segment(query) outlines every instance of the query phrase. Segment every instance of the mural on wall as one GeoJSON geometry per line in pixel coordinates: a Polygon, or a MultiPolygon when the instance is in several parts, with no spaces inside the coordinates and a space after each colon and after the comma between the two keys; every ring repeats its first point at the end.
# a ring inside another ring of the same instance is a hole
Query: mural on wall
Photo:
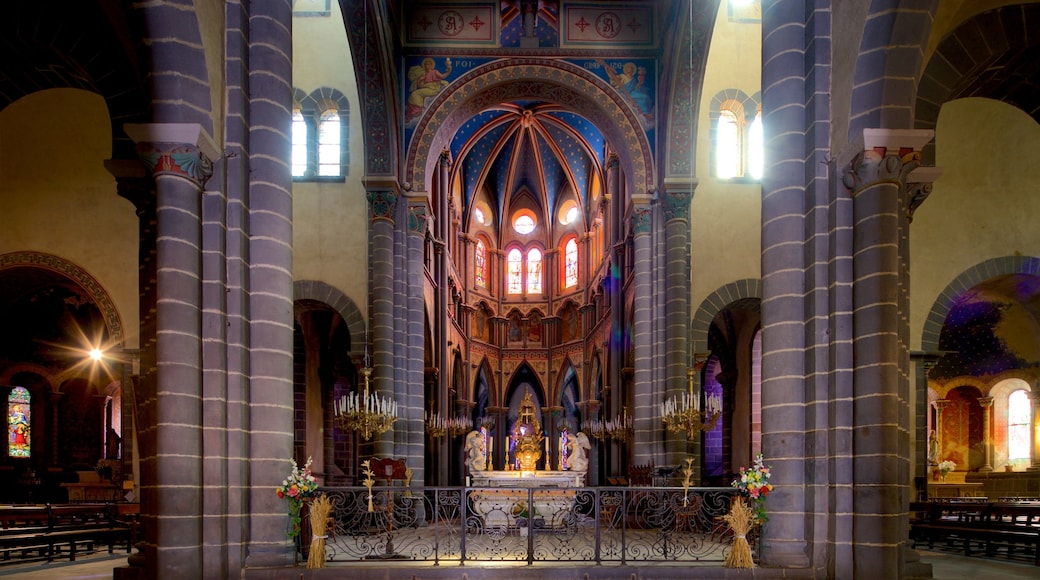
{"type": "Polygon", "coordinates": [[[1040,347],[1036,338],[1040,333],[1038,304],[1031,297],[1040,291],[1040,277],[1025,275],[1009,275],[994,278],[976,286],[963,294],[951,308],[946,317],[939,341],[939,349],[947,352],[929,372],[929,377],[938,381],[963,376],[993,376],[1010,370],[1033,367],[1040,365],[1040,347]]]}

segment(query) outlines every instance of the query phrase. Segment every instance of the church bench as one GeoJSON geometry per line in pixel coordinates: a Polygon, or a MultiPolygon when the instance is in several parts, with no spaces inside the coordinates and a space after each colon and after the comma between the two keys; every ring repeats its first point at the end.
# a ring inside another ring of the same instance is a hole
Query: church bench
{"type": "Polygon", "coordinates": [[[986,555],[993,555],[998,547],[1006,548],[1009,557],[1017,548],[1029,548],[1032,552],[1034,565],[1040,566],[1040,506],[1009,503],[990,503],[986,504],[935,502],[914,502],[909,508],[919,516],[911,520],[910,535],[914,547],[920,542],[927,542],[929,548],[933,548],[936,541],[943,541],[951,545],[955,542],[960,542],[966,556],[972,555],[974,544],[983,544],[986,555]]]}
{"type": "Polygon", "coordinates": [[[0,532],[0,549],[4,560],[10,560],[12,553],[20,553],[23,559],[31,557],[50,560],[56,557],[67,557],[73,562],[78,552],[93,550],[96,545],[107,545],[109,553],[113,553],[115,546],[125,544],[129,554],[136,538],[136,523],[119,521],[114,504],[79,504],[75,505],[54,505],[7,508],[0,510],[0,519],[3,523],[3,528],[0,532]]]}

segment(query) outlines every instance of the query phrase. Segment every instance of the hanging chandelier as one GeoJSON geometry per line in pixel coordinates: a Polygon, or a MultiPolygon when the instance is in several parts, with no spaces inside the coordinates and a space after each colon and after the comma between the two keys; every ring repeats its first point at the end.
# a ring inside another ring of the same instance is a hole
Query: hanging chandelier
{"type": "Polygon", "coordinates": [[[386,432],[391,428],[398,418],[397,413],[397,403],[388,397],[380,397],[375,393],[369,393],[369,380],[372,369],[366,366],[360,370],[364,381],[363,394],[356,392],[344,396],[339,400],[334,401],[334,420],[337,427],[356,431],[367,442],[372,436],[386,432]]]}
{"type": "Polygon", "coordinates": [[[692,439],[699,431],[709,431],[713,429],[721,415],[721,396],[717,393],[708,394],[705,399],[705,409],[702,413],[700,406],[700,399],[693,391],[693,375],[694,371],[691,367],[687,372],[688,380],[688,391],[679,397],[674,397],[663,402],[660,407],[662,419],[668,431],[679,433],[683,431],[688,439],[692,439]]]}
{"type": "Polygon", "coordinates": [[[633,418],[627,414],[627,408],[624,408],[622,414],[608,421],[601,418],[594,418],[585,420],[582,425],[582,429],[586,434],[599,440],[612,440],[624,442],[631,440],[634,430],[633,418]]]}
{"type": "Polygon", "coordinates": [[[426,431],[431,437],[436,438],[442,437],[447,434],[453,437],[467,432],[473,429],[473,423],[471,417],[461,416],[450,418],[445,418],[436,413],[431,412],[427,414],[425,421],[425,427],[426,431]]]}

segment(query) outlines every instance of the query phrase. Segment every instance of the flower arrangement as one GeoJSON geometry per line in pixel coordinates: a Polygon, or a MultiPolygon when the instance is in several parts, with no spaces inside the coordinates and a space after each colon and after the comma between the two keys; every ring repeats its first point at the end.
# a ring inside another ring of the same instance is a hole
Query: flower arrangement
{"type": "Polygon", "coordinates": [[[956,463],[951,460],[946,460],[939,462],[938,467],[939,472],[942,479],[945,479],[948,474],[956,468],[956,463]]]}
{"type": "Polygon", "coordinates": [[[306,463],[301,469],[294,460],[290,458],[291,468],[289,475],[276,490],[277,497],[289,500],[289,514],[290,518],[288,535],[292,540],[299,535],[301,528],[301,511],[304,499],[312,496],[317,490],[318,486],[317,481],[311,472],[310,467],[313,459],[309,456],[306,463]]]}
{"type": "Polygon", "coordinates": [[[763,456],[760,452],[751,468],[740,468],[740,478],[733,481],[732,486],[738,488],[748,499],[758,524],[765,524],[768,520],[765,510],[765,499],[774,486],[768,482],[771,476],[770,469],[764,462],[763,456]]]}

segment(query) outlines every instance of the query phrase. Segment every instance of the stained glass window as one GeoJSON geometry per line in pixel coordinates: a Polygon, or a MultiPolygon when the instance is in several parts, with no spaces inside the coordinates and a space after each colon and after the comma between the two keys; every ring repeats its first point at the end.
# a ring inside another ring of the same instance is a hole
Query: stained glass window
{"type": "Polygon", "coordinates": [[[1028,395],[1025,390],[1019,390],[1012,393],[1008,399],[1008,461],[1030,458],[1030,425],[1031,407],[1028,395]]]}
{"type": "Polygon", "coordinates": [[[527,292],[530,294],[540,294],[542,291],[542,278],[541,274],[542,262],[542,257],[541,253],[538,249],[534,248],[529,251],[527,261],[527,292]]]}
{"type": "Polygon", "coordinates": [[[578,251],[576,239],[572,238],[565,244],[565,288],[569,288],[577,285],[578,279],[578,251]]]}
{"type": "Polygon", "coordinates": [[[507,290],[509,294],[521,294],[523,289],[522,280],[522,255],[520,249],[514,248],[508,252],[507,257],[508,278],[507,285],[507,290]]]}
{"type": "Polygon", "coordinates": [[[478,240],[476,244],[474,257],[475,265],[475,282],[477,286],[486,287],[486,248],[483,242],[478,240]]]}
{"type": "Polygon", "coordinates": [[[9,454],[10,457],[27,458],[31,455],[30,423],[31,417],[31,395],[24,387],[15,387],[10,393],[8,401],[9,454]]]}

